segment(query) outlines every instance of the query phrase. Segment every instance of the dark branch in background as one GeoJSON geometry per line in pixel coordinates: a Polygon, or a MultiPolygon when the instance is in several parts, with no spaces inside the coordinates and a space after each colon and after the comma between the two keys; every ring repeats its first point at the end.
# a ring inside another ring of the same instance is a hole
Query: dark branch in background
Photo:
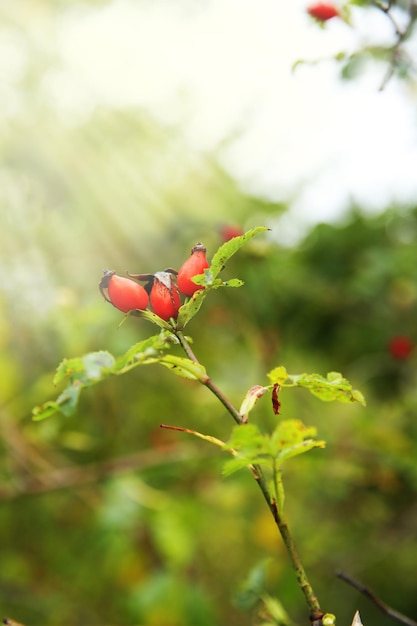
{"type": "Polygon", "coordinates": [[[342,572],[337,572],[336,576],[353,587],[366,597],[380,609],[380,611],[386,615],[407,626],[417,626],[417,622],[395,610],[379,599],[375,595],[369,588],[363,585],[346,574],[342,572]]]}
{"type": "Polygon", "coordinates": [[[13,500],[23,496],[47,493],[58,490],[73,487],[77,487],[97,482],[106,478],[138,470],[201,458],[201,452],[195,452],[191,447],[174,445],[172,449],[167,447],[162,450],[157,450],[152,449],[112,459],[99,463],[92,463],[81,466],[58,467],[46,471],[19,477],[13,479],[6,484],[0,484],[0,501],[13,500]]]}
{"type": "Polygon", "coordinates": [[[380,86],[379,90],[382,91],[390,80],[401,61],[406,59],[405,53],[401,48],[402,43],[410,36],[417,17],[417,4],[415,0],[411,3],[408,15],[408,22],[404,29],[400,28],[390,11],[395,3],[391,0],[384,4],[378,0],[372,0],[372,4],[386,15],[391,22],[394,29],[397,40],[390,50],[390,61],[388,70],[380,86]]]}

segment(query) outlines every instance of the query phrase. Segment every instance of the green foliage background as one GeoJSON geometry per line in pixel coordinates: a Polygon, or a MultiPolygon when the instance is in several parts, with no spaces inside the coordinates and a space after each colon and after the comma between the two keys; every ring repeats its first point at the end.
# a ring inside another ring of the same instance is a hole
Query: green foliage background
{"type": "MultiPolygon", "coordinates": [[[[232,259],[226,274],[244,279],[245,287],[212,293],[188,328],[196,352],[210,374],[238,406],[251,385],[266,384],[266,372],[283,362],[290,372],[339,370],[366,395],[368,406],[322,404],[302,390],[284,390],[280,396],[282,416],[315,425],[328,446],[293,461],[285,472],[287,514],[310,577],[324,609],[336,613],[340,624],[349,624],[357,607],[366,625],[389,623],[368,604],[334,577],[341,569],[363,581],[387,602],[411,616],[417,614],[415,583],[417,503],[417,413],[416,354],[399,361],[387,349],[391,338],[404,334],[416,343],[417,282],[416,207],[390,207],[380,216],[366,216],[356,206],[339,226],[317,225],[294,250],[277,245],[274,236],[277,219],[288,207],[246,196],[216,163],[215,155],[191,155],[177,130],[160,127],[142,110],[98,108],[80,123],[65,124],[42,92],[42,70],[47,62],[35,55],[33,64],[16,87],[21,102],[18,112],[0,118],[0,256],[2,275],[0,290],[0,526],[1,532],[0,611],[28,625],[98,624],[163,626],[248,625],[256,622],[255,610],[243,611],[240,590],[252,567],[269,556],[265,586],[300,624],[306,621],[305,607],[272,520],[249,475],[243,472],[221,479],[222,455],[203,442],[159,430],[160,422],[185,426],[226,439],[233,424],[219,403],[197,383],[180,379],[154,364],[86,391],[76,416],[33,423],[30,409],[57,394],[50,381],[60,359],[104,348],[117,355],[155,331],[146,320],[130,319],[118,328],[122,315],[101,300],[97,287],[104,266],[122,272],[152,272],[171,266],[178,268],[198,239],[211,251],[221,243],[221,224],[234,223],[245,229],[263,223],[272,227],[271,236],[253,242],[232,259]]],[[[277,419],[265,397],[250,416],[263,428],[273,427],[277,419]]],[[[35,46],[20,25],[11,20],[4,26],[31,46],[35,46]]]]}

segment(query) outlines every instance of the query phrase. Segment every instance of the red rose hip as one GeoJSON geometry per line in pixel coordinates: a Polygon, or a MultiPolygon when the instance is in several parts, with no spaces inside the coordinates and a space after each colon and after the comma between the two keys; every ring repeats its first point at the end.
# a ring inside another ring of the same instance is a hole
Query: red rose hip
{"type": "Polygon", "coordinates": [[[154,313],[166,321],[172,318],[176,319],[181,305],[181,301],[179,292],[174,280],[172,273],[164,271],[165,272],[158,272],[153,275],[153,283],[150,292],[150,302],[154,313]]]}
{"type": "Polygon", "coordinates": [[[196,276],[203,274],[205,269],[209,267],[209,264],[206,257],[206,249],[202,243],[197,243],[193,248],[191,252],[191,256],[185,261],[178,272],[177,282],[179,290],[186,296],[192,296],[197,290],[204,289],[204,287],[195,283],[191,279],[196,276]]]}
{"type": "Polygon", "coordinates": [[[325,2],[318,2],[311,5],[307,8],[307,12],[309,15],[322,22],[325,22],[331,19],[340,15],[339,11],[335,5],[331,3],[325,2]]]}
{"type": "Polygon", "coordinates": [[[404,360],[408,359],[411,355],[414,349],[414,345],[410,338],[404,335],[398,335],[391,338],[388,345],[388,349],[393,357],[399,360],[404,360]]]}
{"type": "Polygon", "coordinates": [[[125,313],[137,309],[144,309],[148,306],[149,300],[148,294],[142,286],[130,279],[116,275],[114,271],[108,270],[104,270],[102,279],[99,284],[99,288],[105,300],[109,302],[116,308],[125,313]],[[103,291],[107,289],[107,294],[103,291]]]}

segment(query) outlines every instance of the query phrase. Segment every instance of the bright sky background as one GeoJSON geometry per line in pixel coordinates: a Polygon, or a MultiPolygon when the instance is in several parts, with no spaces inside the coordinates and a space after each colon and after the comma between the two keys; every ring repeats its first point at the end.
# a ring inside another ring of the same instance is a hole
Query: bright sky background
{"type": "MultiPolygon", "coordinates": [[[[57,41],[68,70],[50,76],[45,86],[55,94],[60,106],[84,112],[97,104],[144,106],[165,123],[181,123],[191,149],[217,150],[221,161],[248,191],[276,200],[292,200],[292,209],[283,226],[302,221],[332,220],[341,215],[352,199],[374,211],[384,209],[392,200],[404,205],[417,202],[417,94],[411,86],[393,79],[382,93],[378,90],[387,69],[383,64],[368,68],[353,81],[341,83],[337,78],[341,68],[329,61],[299,66],[294,73],[291,66],[299,59],[325,59],[339,51],[352,51],[365,44],[393,42],[393,28],[381,11],[356,9],[352,15],[353,28],[335,18],[321,30],[306,13],[307,0],[193,0],[188,2],[118,0],[100,9],[72,10],[61,22],[57,41]]],[[[417,45],[409,44],[417,59],[417,45]]]]}

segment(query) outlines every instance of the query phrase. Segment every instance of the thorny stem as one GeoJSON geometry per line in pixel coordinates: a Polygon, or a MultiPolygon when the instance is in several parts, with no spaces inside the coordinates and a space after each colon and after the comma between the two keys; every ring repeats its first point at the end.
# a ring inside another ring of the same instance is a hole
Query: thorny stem
{"type": "MultiPolygon", "coordinates": [[[[300,588],[303,593],[310,612],[310,619],[312,626],[320,626],[322,623],[322,618],[324,614],[320,607],[319,602],[309,582],[303,565],[293,538],[283,514],[279,509],[276,498],[271,496],[268,486],[261,467],[255,464],[250,466],[251,473],[254,477],[271,512],[286,547],[300,588]]],[[[208,378],[202,382],[220,401],[238,425],[243,423],[242,417],[239,412],[211,379],[208,378]]],[[[195,363],[200,363],[191,348],[189,343],[181,331],[174,332],[189,359],[195,363]]]]}

